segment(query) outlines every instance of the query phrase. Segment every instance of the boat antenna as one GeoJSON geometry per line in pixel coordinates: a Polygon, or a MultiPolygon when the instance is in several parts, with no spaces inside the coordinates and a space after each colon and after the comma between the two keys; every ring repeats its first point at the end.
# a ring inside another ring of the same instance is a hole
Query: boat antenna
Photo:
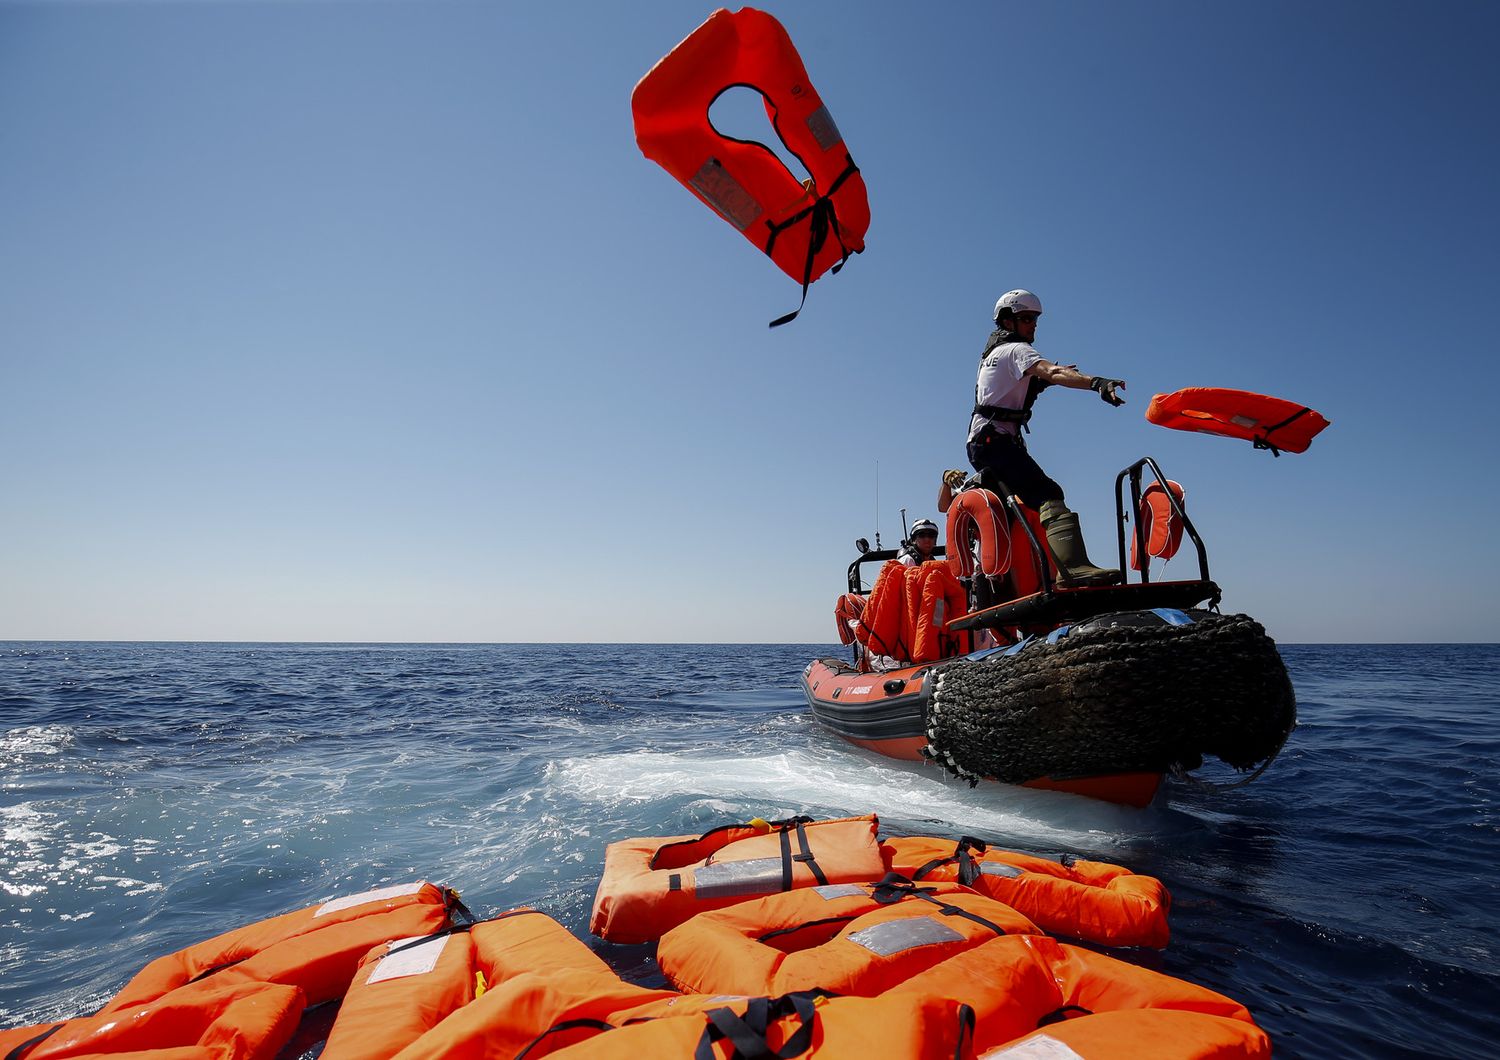
{"type": "Polygon", "coordinates": [[[875,545],[877,551],[881,549],[879,526],[879,465],[878,458],[875,462],[875,545]]]}
{"type": "Polygon", "coordinates": [[[910,536],[907,526],[906,513],[907,509],[903,506],[900,510],[902,524],[903,542],[909,540],[910,536]]]}

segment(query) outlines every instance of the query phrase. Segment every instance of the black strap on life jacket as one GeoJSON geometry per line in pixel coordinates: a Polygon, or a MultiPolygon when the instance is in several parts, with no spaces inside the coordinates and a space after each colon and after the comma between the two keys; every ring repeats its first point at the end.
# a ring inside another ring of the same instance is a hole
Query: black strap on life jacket
{"type": "Polygon", "coordinates": [[[812,818],[794,818],[785,823],[790,827],[780,828],[780,838],[782,869],[782,891],[792,890],[794,862],[800,862],[807,865],[819,885],[827,885],[828,881],[826,875],[818,864],[809,844],[804,826],[812,818]],[[797,835],[800,853],[795,855],[791,853],[790,839],[793,828],[797,835]]]}
{"type": "Polygon", "coordinates": [[[873,887],[872,895],[879,904],[894,904],[909,898],[915,898],[938,906],[944,916],[954,916],[979,924],[1000,936],[1007,935],[1006,931],[998,925],[979,915],[943,901],[927,888],[917,887],[914,881],[895,873],[889,873],[873,887]]]}
{"type": "Polygon", "coordinates": [[[1311,412],[1311,408],[1303,407],[1282,421],[1265,429],[1260,435],[1253,440],[1253,446],[1257,449],[1263,449],[1271,451],[1274,457],[1278,457],[1282,454],[1280,449],[1269,441],[1269,435],[1287,426],[1302,416],[1311,412]]]}
{"type": "Polygon", "coordinates": [[[847,178],[859,172],[850,155],[846,154],[846,166],[825,193],[817,196],[812,204],[778,224],[768,224],[770,232],[763,250],[769,257],[779,232],[809,217],[810,227],[808,249],[804,271],[801,300],[797,309],[771,322],[768,327],[774,328],[786,324],[796,318],[805,304],[816,256],[825,244],[830,232],[838,242],[841,253],[840,261],[828,270],[833,274],[838,273],[852,253],[843,242],[835,207],[832,198],[847,178]]]}
{"type": "Polygon", "coordinates": [[[586,1018],[578,1018],[559,1022],[548,1028],[530,1042],[519,1052],[515,1054],[514,1060],[521,1060],[525,1057],[540,1043],[551,1035],[569,1030],[584,1028],[594,1029],[602,1032],[616,1029],[614,1025],[604,1021],[586,1018]]]}
{"type": "Polygon", "coordinates": [[[19,1060],[35,1046],[39,1044],[64,1027],[66,1023],[58,1023],[41,1033],[20,1043],[6,1054],[5,1060],[19,1060]]]}
{"type": "Polygon", "coordinates": [[[959,867],[956,881],[964,886],[970,886],[981,874],[974,861],[971,852],[982,854],[986,852],[988,846],[981,840],[968,836],[962,836],[958,841],[953,854],[943,858],[934,859],[924,864],[911,875],[913,880],[920,881],[938,868],[956,861],[959,867]]]}
{"type": "Polygon", "coordinates": [[[1065,1005],[1040,1017],[1036,1023],[1039,1028],[1070,1019],[1095,1014],[1092,1010],[1076,1005],[1065,1005]]]}
{"type": "Polygon", "coordinates": [[[785,1060],[802,1055],[810,1048],[817,1019],[816,1006],[818,999],[837,996],[820,989],[788,993],[778,998],[759,997],[748,999],[743,1017],[728,1008],[711,1009],[705,1013],[708,1023],[698,1043],[694,1056],[695,1060],[715,1060],[714,1043],[726,1039],[734,1046],[736,1060],[785,1060]],[[798,1029],[786,1037],[780,1049],[772,1049],[769,1040],[769,1027],[773,1021],[788,1016],[796,1016],[798,1029]]]}

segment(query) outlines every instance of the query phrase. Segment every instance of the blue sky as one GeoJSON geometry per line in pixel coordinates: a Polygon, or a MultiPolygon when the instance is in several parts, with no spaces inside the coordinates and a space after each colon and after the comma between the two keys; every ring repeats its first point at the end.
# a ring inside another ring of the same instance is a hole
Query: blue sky
{"type": "MultiPolygon", "coordinates": [[[[771,332],[765,323],[797,305],[798,286],[637,151],[628,106],[634,82],[712,11],[700,4],[0,3],[0,639],[827,641],[853,538],[875,531],[897,540],[900,507],[930,517],[940,469],[960,465],[975,368],[997,294],[1024,285],[1047,304],[1036,344],[1045,356],[1128,381],[1128,405],[1111,410],[1089,393],[1050,390],[1038,407],[1031,448],[1081,513],[1096,561],[1111,554],[1113,474],[1147,452],[1184,485],[1229,610],[1250,612],[1285,641],[1499,641],[1494,329],[1482,316],[1500,272],[1494,43],[1500,12],[1494,4],[1279,3],[797,4],[769,8],[787,26],[867,181],[873,215],[865,253],[815,285],[800,320],[771,332]],[[1162,430],[1142,418],[1152,393],[1220,385],[1278,394],[1316,407],[1334,422],[1306,454],[1273,458],[1242,443],[1162,430]]],[[[753,135],[755,114],[726,100],[725,122],[753,135]]]]}

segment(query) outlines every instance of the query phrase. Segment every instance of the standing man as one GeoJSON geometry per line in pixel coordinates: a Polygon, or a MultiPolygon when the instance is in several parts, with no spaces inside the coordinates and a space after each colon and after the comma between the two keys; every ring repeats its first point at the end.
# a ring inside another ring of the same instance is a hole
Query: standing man
{"type": "Polygon", "coordinates": [[[997,478],[1028,505],[1037,507],[1063,586],[1108,585],[1120,581],[1120,571],[1095,567],[1088,558],[1076,514],[1065,506],[1063,489],[1049,477],[1029,454],[1020,430],[1028,423],[1037,394],[1050,385],[1097,392],[1106,403],[1118,407],[1125,402],[1116,392],[1126,386],[1123,380],[1081,374],[1074,366],[1057,365],[1043,358],[1032,346],[1043,307],[1037,295],[1025,290],[1011,290],[1000,297],[993,310],[996,329],[987,340],[979,367],[975,404],[967,438],[968,460],[985,481],[997,478]]]}

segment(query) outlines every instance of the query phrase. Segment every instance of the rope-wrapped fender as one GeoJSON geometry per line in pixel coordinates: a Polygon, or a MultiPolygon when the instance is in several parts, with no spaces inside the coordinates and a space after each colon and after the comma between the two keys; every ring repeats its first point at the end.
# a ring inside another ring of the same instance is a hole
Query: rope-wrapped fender
{"type": "Polygon", "coordinates": [[[927,714],[928,754],[960,776],[1018,783],[1043,777],[1074,777],[1133,771],[1154,772],[1195,768],[1210,754],[1244,772],[1276,755],[1296,721],[1295,696],[1283,662],[1265,628],[1247,616],[1197,612],[1189,625],[1084,623],[1054,643],[1034,642],[1015,654],[956,661],[935,669],[927,714]]]}

